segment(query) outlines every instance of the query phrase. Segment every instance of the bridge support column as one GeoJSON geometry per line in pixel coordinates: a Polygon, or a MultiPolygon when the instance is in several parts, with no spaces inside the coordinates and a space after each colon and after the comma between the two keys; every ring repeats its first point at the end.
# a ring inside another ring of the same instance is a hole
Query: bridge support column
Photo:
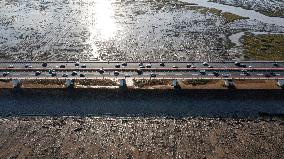
{"type": "Polygon", "coordinates": [[[277,83],[278,86],[284,88],[284,80],[278,80],[277,83]]]}
{"type": "Polygon", "coordinates": [[[174,89],[181,89],[180,85],[179,84],[177,79],[174,79],[172,82],[174,89]]]}
{"type": "Polygon", "coordinates": [[[126,80],[124,79],[119,79],[119,88],[126,88],[127,87],[126,80]]]}
{"type": "Polygon", "coordinates": [[[66,80],[65,84],[66,88],[74,88],[74,79],[66,79],[66,80]]]}
{"type": "Polygon", "coordinates": [[[225,79],[224,81],[224,85],[229,88],[235,88],[235,84],[233,80],[231,79],[225,79]]]}
{"type": "Polygon", "coordinates": [[[12,80],[13,88],[21,88],[21,84],[22,84],[20,80],[16,79],[14,79],[12,80]]]}

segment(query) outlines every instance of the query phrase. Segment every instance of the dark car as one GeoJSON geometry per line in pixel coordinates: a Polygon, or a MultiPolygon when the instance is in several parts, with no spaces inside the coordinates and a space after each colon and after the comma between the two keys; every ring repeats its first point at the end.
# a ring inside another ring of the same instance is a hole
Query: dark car
{"type": "Polygon", "coordinates": [[[153,66],[151,64],[147,64],[146,67],[147,68],[151,68],[153,66]]]}
{"type": "Polygon", "coordinates": [[[79,62],[76,62],[75,65],[76,66],[78,67],[80,64],[79,62]]]}
{"type": "Polygon", "coordinates": [[[154,73],[151,73],[150,76],[151,77],[155,77],[158,76],[154,73]]]}
{"type": "Polygon", "coordinates": [[[273,62],[273,66],[278,67],[279,65],[279,64],[275,62],[274,64],[273,62]]]}
{"type": "Polygon", "coordinates": [[[137,70],[138,75],[142,75],[143,73],[144,72],[140,69],[137,70]]]}
{"type": "Polygon", "coordinates": [[[42,67],[47,67],[48,64],[45,62],[43,64],[42,62],[42,67]]]}
{"type": "Polygon", "coordinates": [[[160,64],[161,67],[165,67],[165,63],[163,62],[161,63],[160,64]]]}
{"type": "Polygon", "coordinates": [[[200,74],[203,75],[205,75],[206,74],[206,70],[200,70],[200,74]]]}
{"type": "Polygon", "coordinates": [[[272,72],[270,72],[271,77],[272,76],[276,76],[276,73],[272,72]]]}
{"type": "Polygon", "coordinates": [[[82,68],[86,68],[86,65],[84,64],[80,67],[82,68]]]}
{"type": "Polygon", "coordinates": [[[9,72],[4,72],[3,75],[5,77],[9,75],[9,72]]]}
{"type": "Polygon", "coordinates": [[[105,73],[104,72],[103,68],[102,70],[101,68],[98,72],[101,74],[105,73]]]}
{"type": "Polygon", "coordinates": [[[125,62],[121,64],[123,65],[121,66],[126,67],[127,65],[127,63],[125,62]]]}
{"type": "Polygon", "coordinates": [[[219,75],[219,73],[215,71],[213,73],[214,76],[218,77],[219,75]]]}
{"type": "Polygon", "coordinates": [[[67,75],[66,73],[61,76],[63,77],[68,77],[68,73],[67,75]]]}
{"type": "Polygon", "coordinates": [[[57,76],[57,73],[56,72],[52,72],[51,75],[53,77],[57,76]]]}
{"type": "Polygon", "coordinates": [[[121,65],[117,64],[116,63],[115,68],[120,68],[120,66],[121,65]]]}
{"type": "Polygon", "coordinates": [[[80,74],[80,77],[85,77],[85,74],[80,74]]]}
{"type": "Polygon", "coordinates": [[[60,65],[60,68],[65,68],[67,66],[64,65],[60,65]]]}
{"type": "Polygon", "coordinates": [[[119,72],[118,71],[114,71],[114,76],[118,76],[119,74],[119,72]]]}
{"type": "Polygon", "coordinates": [[[236,61],[235,64],[236,66],[240,66],[242,64],[240,62],[236,61]]]}
{"type": "Polygon", "coordinates": [[[271,77],[271,74],[267,73],[263,76],[267,77],[271,77]]]}
{"type": "Polygon", "coordinates": [[[77,74],[76,70],[75,72],[74,70],[71,75],[74,76],[78,75],[77,74]]]}
{"type": "Polygon", "coordinates": [[[38,76],[42,73],[40,71],[36,71],[35,74],[35,76],[38,76]]]}
{"type": "Polygon", "coordinates": [[[187,64],[186,66],[187,68],[191,68],[192,65],[191,64],[187,64]]]}

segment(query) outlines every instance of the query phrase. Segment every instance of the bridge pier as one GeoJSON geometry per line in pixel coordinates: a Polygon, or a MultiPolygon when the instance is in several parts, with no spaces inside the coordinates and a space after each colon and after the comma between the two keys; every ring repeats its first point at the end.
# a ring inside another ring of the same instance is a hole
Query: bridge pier
{"type": "Polygon", "coordinates": [[[127,87],[126,80],[124,79],[119,79],[119,88],[126,88],[127,87]]]}
{"type": "Polygon", "coordinates": [[[235,88],[235,84],[233,80],[234,79],[225,79],[224,81],[224,85],[229,88],[235,88]]]}
{"type": "Polygon", "coordinates": [[[277,83],[278,86],[284,88],[284,80],[278,80],[277,83]]]}
{"type": "Polygon", "coordinates": [[[65,84],[66,88],[74,88],[74,79],[66,79],[66,80],[65,84]]]}
{"type": "Polygon", "coordinates": [[[14,79],[12,80],[13,88],[21,88],[22,83],[21,82],[21,81],[17,79],[14,79]]]}
{"type": "Polygon", "coordinates": [[[179,84],[177,79],[174,79],[172,82],[174,89],[181,89],[180,85],[179,84]]]}

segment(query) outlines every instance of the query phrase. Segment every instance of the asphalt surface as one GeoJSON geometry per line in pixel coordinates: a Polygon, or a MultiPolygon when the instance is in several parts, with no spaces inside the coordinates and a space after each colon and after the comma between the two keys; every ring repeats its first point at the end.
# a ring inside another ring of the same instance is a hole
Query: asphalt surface
{"type": "Polygon", "coordinates": [[[145,79],[149,78],[164,79],[221,79],[225,78],[244,79],[284,79],[284,62],[282,61],[275,62],[271,61],[252,61],[240,62],[237,64],[234,62],[212,62],[208,63],[200,62],[163,62],[164,65],[161,65],[162,62],[76,62],[64,62],[60,61],[48,62],[40,62],[0,62],[0,71],[1,79],[5,78],[14,79],[24,79],[29,78],[33,79],[72,78],[94,79],[98,78],[126,78],[145,79]],[[137,71],[137,70],[141,71],[140,76],[137,71]],[[50,75],[53,71],[54,76],[50,75]],[[103,73],[99,71],[103,69],[103,73]],[[118,73],[116,76],[114,72],[118,73]],[[46,66],[42,65],[45,63],[46,66]]]}

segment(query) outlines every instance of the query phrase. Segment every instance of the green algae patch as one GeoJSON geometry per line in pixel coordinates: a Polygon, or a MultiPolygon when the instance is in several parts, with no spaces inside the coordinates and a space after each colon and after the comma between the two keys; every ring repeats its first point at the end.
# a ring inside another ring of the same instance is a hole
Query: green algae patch
{"type": "Polygon", "coordinates": [[[257,60],[284,60],[284,35],[258,35],[248,34],[244,36],[244,40],[245,57],[246,59],[257,60]]]}
{"type": "Polygon", "coordinates": [[[208,14],[212,14],[218,16],[223,17],[225,21],[225,23],[229,23],[233,22],[237,20],[245,19],[249,19],[248,17],[244,17],[228,12],[223,12],[220,10],[213,8],[209,8],[198,6],[192,6],[190,7],[189,8],[189,9],[198,11],[200,13],[205,15],[208,14]]]}

